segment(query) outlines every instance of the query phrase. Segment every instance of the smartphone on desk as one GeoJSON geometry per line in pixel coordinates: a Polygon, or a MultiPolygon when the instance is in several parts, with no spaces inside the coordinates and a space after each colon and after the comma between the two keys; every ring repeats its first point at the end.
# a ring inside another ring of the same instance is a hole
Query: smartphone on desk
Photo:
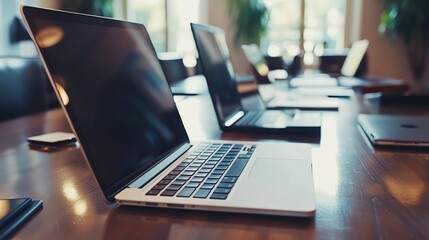
{"type": "Polygon", "coordinates": [[[53,133],[48,133],[40,135],[29,137],[27,139],[28,142],[31,147],[38,147],[38,148],[42,147],[53,148],[72,145],[77,143],[76,142],[76,138],[74,134],[73,133],[63,132],[51,132],[53,133]]]}

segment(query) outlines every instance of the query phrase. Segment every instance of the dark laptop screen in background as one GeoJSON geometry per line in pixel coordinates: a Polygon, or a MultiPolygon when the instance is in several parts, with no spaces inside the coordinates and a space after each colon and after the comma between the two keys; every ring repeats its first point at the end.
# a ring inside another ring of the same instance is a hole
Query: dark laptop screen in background
{"type": "Polygon", "coordinates": [[[225,37],[223,30],[209,26],[195,24],[191,24],[192,29],[204,75],[206,78],[211,97],[212,97],[219,120],[222,124],[226,117],[232,113],[241,110],[241,99],[236,86],[235,75],[231,61],[225,37]]]}
{"type": "Polygon", "coordinates": [[[169,88],[146,30],[142,25],[121,22],[100,18],[90,18],[82,15],[62,14],[29,8],[23,8],[28,17],[29,23],[50,73],[61,96],[67,112],[97,179],[104,193],[110,195],[117,191],[116,187],[127,182],[159,161],[159,157],[189,140],[187,136],[169,88]]]}

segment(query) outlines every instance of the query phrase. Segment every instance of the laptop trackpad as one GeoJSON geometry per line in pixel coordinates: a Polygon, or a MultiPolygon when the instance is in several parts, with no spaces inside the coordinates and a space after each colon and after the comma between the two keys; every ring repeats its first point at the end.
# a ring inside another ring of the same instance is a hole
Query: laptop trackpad
{"type": "Polygon", "coordinates": [[[300,172],[302,171],[302,165],[303,167],[302,161],[298,160],[294,161],[289,159],[263,158],[259,158],[253,166],[250,173],[248,177],[252,179],[256,179],[260,182],[264,182],[276,185],[277,184],[284,184],[285,179],[290,179],[294,174],[295,176],[297,171],[300,172]]]}

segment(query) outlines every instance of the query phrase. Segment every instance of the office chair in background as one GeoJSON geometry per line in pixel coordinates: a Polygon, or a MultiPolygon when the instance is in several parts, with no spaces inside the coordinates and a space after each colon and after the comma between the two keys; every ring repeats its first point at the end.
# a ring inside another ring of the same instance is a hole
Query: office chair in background
{"type": "Polygon", "coordinates": [[[51,86],[39,58],[31,58],[11,56],[0,56],[0,121],[6,120],[45,111],[52,108],[59,107],[59,103],[51,86]]]}

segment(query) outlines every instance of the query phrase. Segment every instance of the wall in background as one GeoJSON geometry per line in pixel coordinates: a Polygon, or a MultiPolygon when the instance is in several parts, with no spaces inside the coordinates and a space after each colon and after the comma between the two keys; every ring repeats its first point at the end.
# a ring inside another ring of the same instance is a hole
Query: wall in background
{"type": "Polygon", "coordinates": [[[45,7],[52,8],[57,8],[59,4],[59,0],[16,0],[12,1],[0,0],[0,55],[7,55],[30,56],[36,56],[37,53],[33,44],[31,41],[25,41],[21,43],[11,43],[9,39],[9,28],[13,20],[16,16],[21,18],[19,8],[19,6],[24,5],[29,5],[45,7]]]}
{"type": "Polygon", "coordinates": [[[237,74],[252,74],[248,63],[241,48],[235,48],[234,45],[233,38],[235,30],[234,28],[234,24],[231,23],[227,9],[227,0],[215,0],[217,1],[204,0],[207,1],[208,12],[207,23],[214,26],[224,29],[226,34],[228,47],[230,52],[233,65],[234,69],[237,74]]]}
{"type": "Polygon", "coordinates": [[[368,39],[370,43],[368,51],[369,63],[369,72],[370,74],[402,79],[409,81],[412,77],[411,71],[408,65],[405,48],[401,41],[394,42],[385,36],[383,36],[378,33],[378,29],[380,18],[380,14],[382,10],[382,0],[363,0],[363,13],[365,17],[362,17],[361,32],[361,37],[368,39]]]}
{"type": "Polygon", "coordinates": [[[1,15],[0,22],[0,55],[15,55],[20,52],[19,51],[19,46],[16,44],[11,44],[9,40],[9,27],[17,13],[17,1],[0,1],[0,17],[1,15]]]}

